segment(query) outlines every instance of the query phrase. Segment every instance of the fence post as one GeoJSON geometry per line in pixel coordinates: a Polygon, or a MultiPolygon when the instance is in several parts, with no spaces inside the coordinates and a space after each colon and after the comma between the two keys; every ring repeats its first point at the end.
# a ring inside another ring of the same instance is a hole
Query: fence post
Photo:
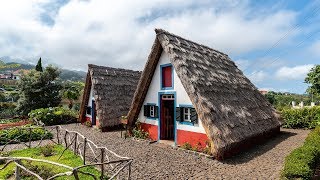
{"type": "Polygon", "coordinates": [[[65,146],[66,147],[68,147],[67,138],[68,131],[66,131],[64,136],[65,146]]]}
{"type": "Polygon", "coordinates": [[[129,164],[128,171],[128,180],[132,179],[131,178],[131,163],[132,165],[131,161],[129,164]]]}
{"type": "Polygon", "coordinates": [[[103,148],[101,148],[101,164],[102,162],[101,167],[101,179],[103,179],[104,175],[104,164],[102,163],[104,163],[105,149],[103,148]]]}
{"type": "Polygon", "coordinates": [[[86,148],[87,144],[87,139],[85,136],[84,140],[84,144],[83,149],[84,147],[83,152],[83,163],[85,166],[86,162],[86,150],[87,146],[86,148]]]}
{"type": "Polygon", "coordinates": [[[29,129],[29,148],[31,148],[31,144],[32,136],[32,130],[30,126],[29,129]]]}
{"type": "MultiPolygon", "coordinates": [[[[20,176],[20,167],[16,166],[15,171],[15,178],[16,180],[20,180],[21,179],[20,176]]],[[[20,164],[20,160],[18,160],[15,162],[20,164]]]]}
{"type": "Polygon", "coordinates": [[[75,180],[79,180],[78,171],[77,170],[73,170],[73,172],[75,180]]]}
{"type": "Polygon", "coordinates": [[[78,135],[79,134],[75,133],[74,142],[74,152],[76,156],[77,154],[77,141],[78,135]]]}
{"type": "Polygon", "coordinates": [[[60,133],[59,128],[60,127],[56,126],[57,136],[56,134],[58,144],[60,144],[60,140],[59,137],[60,133]]]}

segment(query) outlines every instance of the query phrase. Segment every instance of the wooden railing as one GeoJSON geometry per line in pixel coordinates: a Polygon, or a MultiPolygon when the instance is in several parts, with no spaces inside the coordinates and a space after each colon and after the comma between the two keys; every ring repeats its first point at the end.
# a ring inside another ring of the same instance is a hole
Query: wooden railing
{"type": "MultiPolygon", "coordinates": [[[[101,173],[99,177],[104,177],[106,176],[112,179],[115,178],[130,179],[131,175],[131,166],[133,159],[126,157],[120,156],[106,147],[99,146],[87,138],[83,135],[75,131],[70,131],[59,126],[54,126],[46,127],[42,126],[38,127],[16,127],[14,128],[28,129],[30,133],[30,137],[28,142],[23,142],[28,148],[35,147],[42,145],[44,141],[45,133],[40,141],[33,145],[31,138],[32,131],[36,128],[41,128],[45,129],[53,134],[55,138],[49,140],[56,144],[62,144],[65,148],[59,158],[59,160],[67,149],[72,150],[75,154],[80,156],[83,161],[83,165],[75,168],[65,166],[54,162],[43,160],[27,158],[29,160],[52,164],[57,166],[61,166],[65,167],[71,171],[69,171],[63,174],[64,175],[74,176],[77,180],[78,173],[87,174],[91,176],[95,175],[79,170],[80,169],[89,166],[93,166],[99,169],[101,173]]],[[[11,163],[15,163],[17,168],[16,171],[23,170],[33,175],[39,179],[39,178],[36,174],[31,172],[22,165],[21,160],[26,160],[26,158],[16,157],[0,157],[0,160],[8,160],[6,166],[11,163]]],[[[9,144],[13,142],[20,142],[16,139],[11,140],[1,148],[1,151],[4,151],[9,144]]],[[[62,176],[62,174],[57,174],[55,177],[62,176]]],[[[16,175],[19,174],[17,171],[16,175]]]]}

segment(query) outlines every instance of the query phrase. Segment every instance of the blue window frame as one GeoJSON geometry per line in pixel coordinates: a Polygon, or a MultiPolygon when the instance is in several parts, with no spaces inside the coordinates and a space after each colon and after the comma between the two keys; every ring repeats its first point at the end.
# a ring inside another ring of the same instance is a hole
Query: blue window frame
{"type": "Polygon", "coordinates": [[[177,107],[177,113],[180,113],[178,121],[180,121],[180,124],[195,126],[193,125],[198,124],[198,117],[196,112],[193,106],[194,105],[179,104],[179,107],[177,107]]]}
{"type": "Polygon", "coordinates": [[[157,107],[155,103],[146,103],[148,104],[144,105],[144,116],[148,117],[147,118],[147,119],[154,120],[158,119],[158,114],[159,110],[158,112],[159,107],[158,106],[157,107]]]}
{"type": "Polygon", "coordinates": [[[172,65],[173,64],[168,63],[170,64],[166,64],[160,65],[160,84],[161,90],[173,90],[174,88],[174,69],[172,65]],[[171,87],[164,87],[163,80],[163,69],[166,67],[171,67],[171,87]]]}

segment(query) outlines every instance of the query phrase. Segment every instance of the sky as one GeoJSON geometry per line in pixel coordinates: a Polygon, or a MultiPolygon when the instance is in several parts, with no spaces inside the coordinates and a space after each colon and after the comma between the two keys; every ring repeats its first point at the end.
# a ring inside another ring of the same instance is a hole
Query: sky
{"type": "Polygon", "coordinates": [[[285,92],[304,93],[308,85],[304,83],[304,78],[313,66],[320,63],[320,1],[286,0],[204,0],[200,1],[196,0],[92,0],[9,0],[1,2],[0,10],[0,57],[7,57],[21,59],[34,63],[41,57],[47,63],[54,64],[66,69],[87,71],[87,64],[93,64],[138,70],[142,70],[145,64],[155,37],[154,28],[161,28],[178,35],[226,53],[258,88],[262,89],[285,92]]]}

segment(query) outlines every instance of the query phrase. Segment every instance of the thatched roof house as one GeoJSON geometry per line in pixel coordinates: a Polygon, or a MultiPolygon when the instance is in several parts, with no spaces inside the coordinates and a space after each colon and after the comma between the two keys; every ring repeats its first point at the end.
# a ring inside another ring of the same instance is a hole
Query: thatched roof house
{"type": "Polygon", "coordinates": [[[80,113],[80,118],[82,123],[89,121],[92,125],[96,125],[103,130],[116,126],[120,125],[120,118],[128,113],[132,99],[140,77],[141,73],[142,72],[130,70],[100,66],[89,64],[88,66],[88,70],[82,103],[80,113]]]}
{"type": "Polygon", "coordinates": [[[155,140],[171,140],[176,144],[181,145],[187,142],[194,146],[200,146],[204,148],[209,141],[211,152],[219,159],[233,154],[259,139],[260,140],[279,131],[280,125],[275,110],[271,105],[250,81],[244,75],[227,55],[223,53],[208,47],[183,38],[160,29],[156,29],[156,37],[152,48],[134,96],[128,116],[128,120],[131,127],[133,127],[138,118],[144,129],[149,132],[151,138],[155,140]]]}

